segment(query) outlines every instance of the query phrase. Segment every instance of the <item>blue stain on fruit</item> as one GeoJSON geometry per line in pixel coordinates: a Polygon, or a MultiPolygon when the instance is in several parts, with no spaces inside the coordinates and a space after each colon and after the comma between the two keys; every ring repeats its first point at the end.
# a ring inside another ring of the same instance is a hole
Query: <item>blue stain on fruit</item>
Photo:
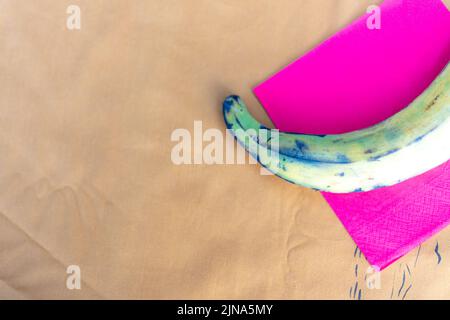
{"type": "Polygon", "coordinates": [[[438,261],[437,259],[437,264],[441,264],[440,263],[442,259],[442,258],[439,252],[439,244],[437,240],[436,245],[434,251],[436,254],[438,261]]]}
{"type": "Polygon", "coordinates": [[[400,150],[399,148],[395,148],[393,149],[392,149],[382,154],[375,156],[369,158],[369,161],[374,161],[378,160],[383,157],[387,156],[396,152],[400,150]]]}
{"type": "Polygon", "coordinates": [[[401,132],[397,129],[399,128],[395,128],[395,129],[386,130],[385,135],[386,139],[389,140],[393,140],[401,136],[401,132]]]}
{"type": "Polygon", "coordinates": [[[284,164],[281,162],[280,161],[277,165],[279,169],[280,169],[284,171],[288,170],[287,169],[285,165],[286,164],[284,164]]]}
{"type": "Polygon", "coordinates": [[[417,137],[411,142],[407,145],[410,145],[416,143],[420,141],[424,138],[429,134],[434,131],[437,127],[435,127],[433,128],[424,134],[417,137]]]}
{"type": "Polygon", "coordinates": [[[234,104],[235,99],[234,101],[233,98],[235,96],[230,96],[224,100],[223,105],[224,112],[229,113],[234,104]]]}
{"type": "Polygon", "coordinates": [[[303,153],[308,150],[309,150],[309,148],[307,144],[302,141],[298,140],[295,141],[297,147],[301,153],[303,153]]]}
{"type": "Polygon", "coordinates": [[[352,162],[346,155],[342,154],[337,154],[336,157],[337,162],[342,163],[350,163],[352,162]]]}
{"type": "Polygon", "coordinates": [[[238,118],[236,117],[235,116],[236,122],[239,126],[240,128],[244,128],[242,124],[238,118]]]}
{"type": "Polygon", "coordinates": [[[413,140],[413,142],[411,144],[421,141],[428,133],[423,135],[422,135],[413,140]]]}

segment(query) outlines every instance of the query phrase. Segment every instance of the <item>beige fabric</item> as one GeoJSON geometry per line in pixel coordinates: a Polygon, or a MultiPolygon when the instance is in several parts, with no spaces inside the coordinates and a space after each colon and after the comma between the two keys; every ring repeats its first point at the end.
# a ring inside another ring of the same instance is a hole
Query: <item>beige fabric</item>
{"type": "Polygon", "coordinates": [[[134,0],[20,1],[0,0],[0,106],[0,298],[289,298],[353,298],[353,289],[357,279],[362,299],[387,298],[401,299],[411,284],[405,298],[450,298],[449,252],[450,230],[446,230],[422,246],[418,259],[416,249],[381,274],[381,290],[368,290],[364,284],[364,272],[368,266],[363,257],[354,256],[355,245],[319,193],[291,185],[271,176],[260,176],[258,166],[174,166],[171,161],[171,132],[177,128],[193,129],[193,120],[202,120],[204,128],[222,128],[221,100],[232,91],[243,96],[257,117],[269,125],[268,119],[252,94],[251,87],[316,45],[364,12],[372,0],[245,0],[134,0]],[[81,6],[82,26],[80,31],[66,30],[66,9],[71,3],[81,6]],[[66,267],[77,264],[81,267],[82,290],[66,289],[66,267]],[[441,264],[434,249],[438,240],[441,264]]]}

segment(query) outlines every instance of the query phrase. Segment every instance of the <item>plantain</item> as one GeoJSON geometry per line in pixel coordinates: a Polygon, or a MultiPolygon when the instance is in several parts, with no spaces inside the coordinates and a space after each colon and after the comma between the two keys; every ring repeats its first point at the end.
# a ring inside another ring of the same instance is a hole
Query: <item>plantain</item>
{"type": "Polygon", "coordinates": [[[225,99],[223,106],[225,124],[241,145],[265,167],[276,175],[292,183],[318,190],[335,193],[364,192],[396,184],[421,174],[442,164],[450,159],[450,63],[445,68],[429,87],[408,106],[385,121],[364,129],[342,134],[322,135],[313,135],[283,132],[277,133],[277,139],[273,139],[274,133],[252,117],[244,103],[238,96],[232,95],[225,99]],[[261,134],[266,131],[270,133],[261,134]]]}

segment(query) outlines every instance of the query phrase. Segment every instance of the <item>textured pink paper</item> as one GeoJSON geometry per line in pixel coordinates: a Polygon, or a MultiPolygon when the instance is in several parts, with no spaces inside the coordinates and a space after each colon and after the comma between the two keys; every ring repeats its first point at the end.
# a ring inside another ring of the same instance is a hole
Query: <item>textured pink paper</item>
{"type": "MultiPolygon", "coordinates": [[[[450,59],[450,13],[440,0],[386,0],[381,7],[381,30],[369,30],[366,25],[367,14],[303,57],[255,88],[254,92],[277,128],[284,131],[319,134],[341,133],[363,128],[379,122],[399,111],[415,99],[434,79],[450,59]]],[[[365,193],[341,195],[324,193],[325,197],[370,263],[382,269],[450,223],[450,162],[421,176],[395,186],[365,193]]]]}

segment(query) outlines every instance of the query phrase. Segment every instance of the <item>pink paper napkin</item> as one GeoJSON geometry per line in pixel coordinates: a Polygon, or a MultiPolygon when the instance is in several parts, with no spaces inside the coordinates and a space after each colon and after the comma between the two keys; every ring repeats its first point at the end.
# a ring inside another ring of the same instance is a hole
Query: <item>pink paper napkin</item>
{"type": "MultiPolygon", "coordinates": [[[[427,87],[450,60],[450,13],[440,0],[386,0],[381,7],[381,29],[370,30],[367,26],[367,18],[372,14],[367,14],[310,52],[255,88],[254,92],[277,128],[284,131],[318,134],[340,133],[363,128],[378,123],[407,106],[427,87]]],[[[440,167],[420,176],[395,186],[364,193],[342,195],[325,193],[324,196],[370,263],[382,269],[450,223],[450,161],[440,167]]]]}

